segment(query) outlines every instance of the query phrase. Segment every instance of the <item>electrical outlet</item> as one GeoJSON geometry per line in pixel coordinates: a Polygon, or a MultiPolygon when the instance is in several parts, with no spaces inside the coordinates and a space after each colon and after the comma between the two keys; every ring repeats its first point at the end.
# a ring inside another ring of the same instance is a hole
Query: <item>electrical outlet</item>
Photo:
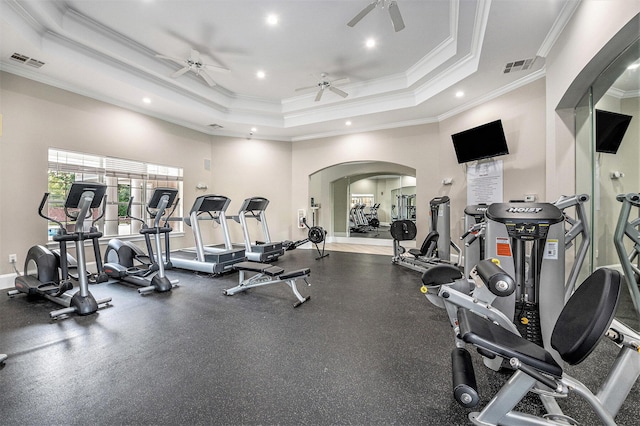
{"type": "Polygon", "coordinates": [[[15,254],[10,254],[9,257],[9,263],[16,263],[17,261],[17,255],[15,254]]]}

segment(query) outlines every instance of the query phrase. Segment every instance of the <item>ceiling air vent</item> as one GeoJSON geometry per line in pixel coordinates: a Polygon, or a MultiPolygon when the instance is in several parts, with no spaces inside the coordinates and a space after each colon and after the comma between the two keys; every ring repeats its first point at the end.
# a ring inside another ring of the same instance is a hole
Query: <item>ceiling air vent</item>
{"type": "Polygon", "coordinates": [[[26,56],[18,53],[13,53],[10,58],[18,62],[35,68],[39,68],[43,66],[45,63],[41,61],[26,56]]]}
{"type": "Polygon", "coordinates": [[[43,66],[44,64],[44,62],[31,58],[26,62],[26,65],[36,68],[39,68],[43,66]]]}
{"type": "Polygon", "coordinates": [[[29,58],[26,56],[22,55],[18,53],[15,53],[11,55],[11,59],[21,63],[25,63],[29,58]]]}
{"type": "Polygon", "coordinates": [[[214,123],[213,124],[209,124],[208,126],[214,129],[222,129],[223,127],[224,126],[214,123]]]}
{"type": "Polygon", "coordinates": [[[535,61],[535,58],[529,58],[527,59],[519,60],[507,63],[505,66],[503,73],[509,73],[519,71],[523,71],[528,69],[532,66],[535,61]]]}

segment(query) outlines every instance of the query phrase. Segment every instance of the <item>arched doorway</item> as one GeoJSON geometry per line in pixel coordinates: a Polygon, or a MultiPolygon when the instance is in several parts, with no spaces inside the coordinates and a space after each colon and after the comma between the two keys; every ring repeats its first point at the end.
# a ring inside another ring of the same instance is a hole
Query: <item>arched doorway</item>
{"type": "Polygon", "coordinates": [[[327,242],[353,242],[355,238],[359,243],[369,244],[392,245],[392,240],[387,230],[391,221],[401,215],[411,214],[411,207],[415,205],[416,172],[413,168],[393,163],[374,161],[361,161],[338,164],[318,171],[309,176],[309,194],[315,206],[313,219],[327,230],[328,234],[327,242]],[[364,214],[372,214],[370,208],[379,204],[376,214],[381,226],[379,232],[354,232],[350,212],[355,203],[364,204],[364,214]],[[404,204],[399,203],[404,200],[404,204]]]}

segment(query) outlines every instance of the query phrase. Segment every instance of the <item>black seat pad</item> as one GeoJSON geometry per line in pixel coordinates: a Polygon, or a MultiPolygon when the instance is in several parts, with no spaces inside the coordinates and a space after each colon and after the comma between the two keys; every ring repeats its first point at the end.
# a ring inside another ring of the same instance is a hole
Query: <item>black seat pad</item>
{"type": "Polygon", "coordinates": [[[463,275],[459,268],[453,265],[447,264],[439,264],[426,270],[422,276],[422,283],[426,286],[438,286],[444,284],[449,284],[463,277],[463,275]]]}
{"type": "Polygon", "coordinates": [[[621,276],[619,272],[611,269],[603,268],[595,271],[581,284],[568,301],[558,318],[551,337],[551,344],[568,364],[574,365],[580,363],[593,351],[600,339],[610,326],[616,311],[621,289],[621,276]]]}
{"type": "Polygon", "coordinates": [[[550,353],[543,348],[496,324],[465,309],[461,308],[457,311],[461,337],[465,341],[507,359],[515,357],[525,364],[529,365],[541,371],[557,377],[562,376],[562,370],[550,353]]]}
{"type": "Polygon", "coordinates": [[[412,249],[408,250],[409,253],[416,257],[428,255],[428,252],[432,246],[435,246],[439,237],[439,233],[436,231],[431,231],[424,240],[422,244],[420,249],[412,249]]]}
{"type": "Polygon", "coordinates": [[[280,274],[280,279],[286,280],[288,279],[301,277],[305,277],[309,275],[310,275],[310,268],[301,268],[303,269],[299,269],[285,272],[285,273],[280,274]]]}

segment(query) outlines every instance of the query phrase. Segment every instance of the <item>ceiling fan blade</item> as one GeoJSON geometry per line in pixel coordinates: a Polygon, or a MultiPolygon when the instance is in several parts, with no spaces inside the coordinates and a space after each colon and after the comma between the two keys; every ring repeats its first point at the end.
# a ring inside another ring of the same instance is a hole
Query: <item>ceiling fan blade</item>
{"type": "Polygon", "coordinates": [[[230,72],[230,70],[226,68],[219,66],[207,64],[202,65],[207,69],[210,70],[218,72],[230,72]]]}
{"type": "Polygon", "coordinates": [[[320,87],[322,88],[318,91],[314,101],[316,102],[320,101],[321,98],[324,91],[324,87],[320,87]]]}
{"type": "Polygon", "coordinates": [[[333,80],[332,79],[330,83],[333,85],[338,85],[347,83],[350,81],[348,77],[343,77],[345,78],[341,78],[333,80]]]}
{"type": "Polygon", "coordinates": [[[216,85],[216,84],[210,76],[204,71],[201,71],[197,73],[205,80],[208,85],[212,87],[216,85]]]}
{"type": "Polygon", "coordinates": [[[176,78],[186,73],[190,68],[187,66],[179,70],[172,74],[171,75],[172,78],[176,78]]]}
{"type": "Polygon", "coordinates": [[[334,93],[344,98],[348,96],[349,95],[345,92],[335,87],[331,86],[329,86],[328,89],[334,93]]]}
{"type": "Polygon", "coordinates": [[[159,58],[166,59],[174,62],[178,64],[183,65],[187,62],[182,59],[176,58],[164,55],[158,54],[154,55],[159,58]]]}
{"type": "Polygon", "coordinates": [[[316,85],[303,87],[295,89],[293,90],[296,91],[302,91],[312,89],[314,89],[318,87],[317,83],[316,85]]]}
{"type": "Polygon", "coordinates": [[[400,31],[405,28],[405,25],[398,6],[395,0],[389,4],[388,8],[389,12],[395,32],[400,31]]]}
{"type": "Polygon", "coordinates": [[[375,0],[367,6],[361,11],[352,19],[347,23],[348,26],[353,27],[362,19],[375,8],[378,2],[379,1],[375,0]]]}

